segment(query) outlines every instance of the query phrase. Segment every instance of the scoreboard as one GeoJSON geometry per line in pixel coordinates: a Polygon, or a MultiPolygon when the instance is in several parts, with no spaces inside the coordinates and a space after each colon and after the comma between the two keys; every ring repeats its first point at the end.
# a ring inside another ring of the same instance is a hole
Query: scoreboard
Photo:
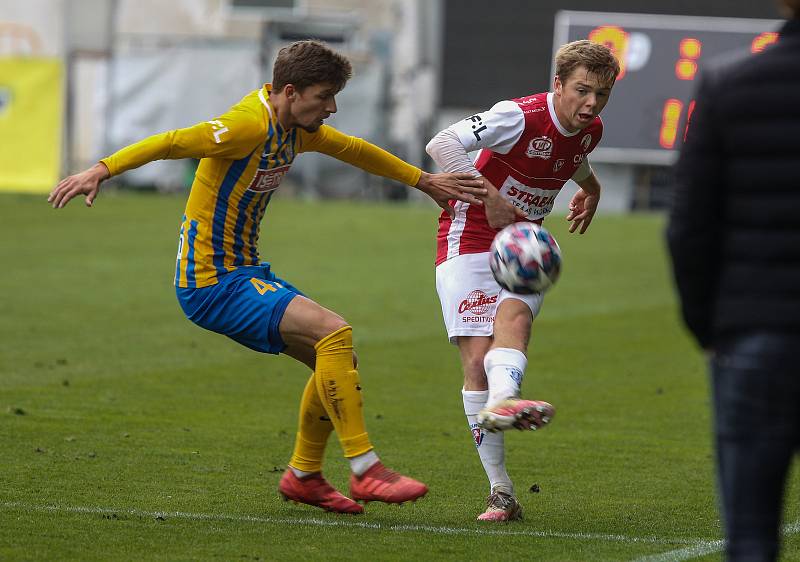
{"type": "Polygon", "coordinates": [[[777,39],[780,20],[589,12],[559,11],[556,16],[554,35],[554,52],[565,43],[580,39],[587,39],[610,46],[620,61],[621,71],[603,114],[604,131],[601,143],[592,153],[592,161],[635,164],[671,165],[676,159],[693,107],[694,80],[706,61],[729,52],[748,50],[756,54],[777,39]]]}

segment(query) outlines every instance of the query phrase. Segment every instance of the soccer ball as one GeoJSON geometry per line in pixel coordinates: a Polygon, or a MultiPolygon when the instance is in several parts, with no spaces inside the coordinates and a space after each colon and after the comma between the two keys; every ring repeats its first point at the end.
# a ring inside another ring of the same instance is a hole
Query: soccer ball
{"type": "Polygon", "coordinates": [[[490,267],[495,279],[501,287],[513,293],[520,294],[544,293],[558,280],[561,268],[561,255],[559,246],[553,236],[544,228],[532,222],[518,222],[504,228],[495,237],[490,250],[490,267]]]}

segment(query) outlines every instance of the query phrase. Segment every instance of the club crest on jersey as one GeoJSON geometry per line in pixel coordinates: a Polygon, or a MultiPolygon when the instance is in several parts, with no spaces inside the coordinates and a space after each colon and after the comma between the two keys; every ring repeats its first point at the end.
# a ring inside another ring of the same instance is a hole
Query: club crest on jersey
{"type": "Polygon", "coordinates": [[[565,159],[557,159],[554,164],[553,167],[553,172],[557,172],[563,167],[565,163],[565,159]]]}
{"type": "Polygon", "coordinates": [[[580,145],[583,151],[589,150],[588,149],[592,141],[592,137],[591,134],[587,134],[580,140],[580,145]]]}
{"type": "Polygon", "coordinates": [[[530,140],[526,152],[526,156],[529,158],[537,158],[548,159],[552,156],[553,142],[548,136],[541,136],[540,137],[536,137],[530,140]]]}
{"type": "Polygon", "coordinates": [[[283,178],[290,168],[289,164],[278,168],[266,169],[258,169],[248,187],[248,190],[258,192],[267,192],[272,191],[278,188],[283,178]]]}

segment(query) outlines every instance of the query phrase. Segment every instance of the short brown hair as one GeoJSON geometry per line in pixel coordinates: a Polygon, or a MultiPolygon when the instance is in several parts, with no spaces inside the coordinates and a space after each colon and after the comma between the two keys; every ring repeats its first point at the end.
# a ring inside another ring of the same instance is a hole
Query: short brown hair
{"type": "Polygon", "coordinates": [[[288,84],[292,84],[300,91],[313,84],[330,83],[339,91],[343,88],[352,75],[352,67],[347,58],[331,49],[322,42],[313,40],[304,40],[295,42],[279,50],[274,64],[272,84],[274,90],[279,91],[288,84]]]}
{"type": "Polygon", "coordinates": [[[577,67],[582,66],[586,67],[589,73],[596,75],[600,82],[609,87],[613,85],[620,71],[619,62],[610,49],[604,45],[585,40],[578,40],[561,46],[555,56],[555,72],[562,82],[566,82],[577,67]]]}

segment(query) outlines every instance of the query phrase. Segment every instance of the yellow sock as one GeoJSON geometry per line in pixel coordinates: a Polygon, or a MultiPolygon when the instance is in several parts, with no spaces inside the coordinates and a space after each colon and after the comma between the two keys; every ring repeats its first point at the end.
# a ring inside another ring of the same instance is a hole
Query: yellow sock
{"type": "Polygon", "coordinates": [[[299,470],[307,472],[321,472],[324,453],[328,437],[333,429],[333,425],[324,408],[318,393],[314,373],[312,373],[306,385],[301,399],[300,408],[298,430],[296,437],[294,449],[289,465],[299,470]]]}
{"type": "Polygon", "coordinates": [[[358,371],[353,368],[352,327],[345,326],[321,340],[315,347],[316,353],[316,363],[315,378],[319,397],[335,429],[344,452],[345,457],[350,458],[366,453],[372,449],[365,426],[363,415],[361,390],[358,371]]]}

